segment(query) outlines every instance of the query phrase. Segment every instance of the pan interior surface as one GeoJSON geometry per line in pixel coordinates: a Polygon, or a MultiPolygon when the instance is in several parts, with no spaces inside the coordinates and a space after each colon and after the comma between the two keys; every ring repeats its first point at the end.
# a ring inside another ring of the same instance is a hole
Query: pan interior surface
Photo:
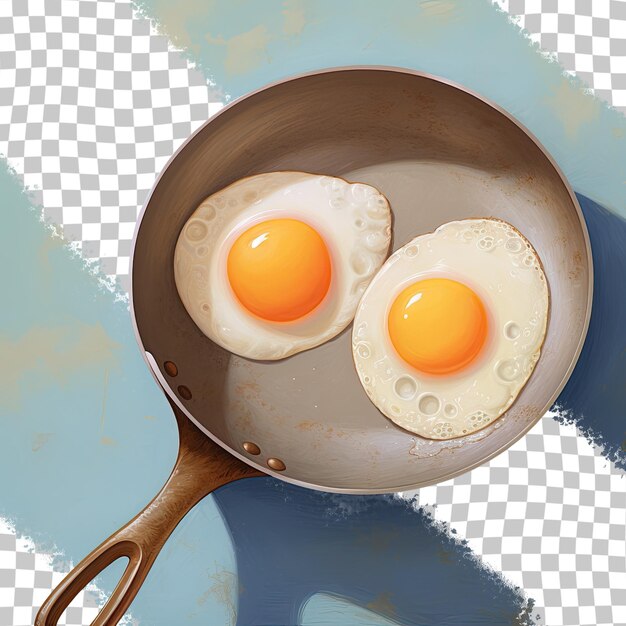
{"type": "Polygon", "coordinates": [[[536,142],[504,113],[466,91],[427,76],[401,71],[371,68],[326,71],[282,82],[236,102],[203,126],[171,161],[152,192],[137,234],[133,264],[133,309],[141,345],[153,356],[169,391],[204,430],[246,460],[285,479],[316,488],[357,493],[395,491],[437,483],[476,466],[509,446],[535,423],[556,398],[576,361],[588,322],[591,287],[591,261],[586,230],[574,198],[557,170],[536,142]],[[496,217],[508,221],[528,238],[540,256],[550,288],[551,308],[545,344],[533,375],[507,413],[485,429],[464,438],[441,442],[425,440],[394,425],[372,405],[361,387],[352,362],[350,328],[326,344],[278,362],[255,362],[230,354],[204,336],[189,317],[178,296],[173,275],[174,247],[183,224],[204,198],[245,175],[282,170],[297,170],[334,175],[374,185],[388,197],[393,211],[393,250],[448,221],[473,217],[496,217]]]}

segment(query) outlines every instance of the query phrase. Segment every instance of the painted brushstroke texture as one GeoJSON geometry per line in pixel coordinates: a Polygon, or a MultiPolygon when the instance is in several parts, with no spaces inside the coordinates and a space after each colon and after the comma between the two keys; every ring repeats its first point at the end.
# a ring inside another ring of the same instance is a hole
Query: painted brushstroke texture
{"type": "MultiPolygon", "coordinates": [[[[42,546],[53,540],[75,561],[144,505],[165,478],[175,454],[175,429],[166,404],[147,372],[135,346],[125,308],[105,294],[63,247],[46,251],[49,239],[15,183],[4,170],[0,175],[3,228],[0,232],[4,294],[10,294],[11,304],[0,311],[0,327],[13,344],[37,327],[77,329],[101,324],[115,361],[93,362],[63,384],[40,375],[36,394],[28,391],[37,368],[21,368],[18,403],[2,410],[3,436],[0,440],[0,462],[4,477],[0,505],[21,531],[35,536],[42,546]]],[[[586,97],[568,82],[562,88],[559,68],[548,64],[514,36],[504,17],[479,3],[399,1],[392,13],[381,3],[364,12],[358,2],[260,3],[150,0],[142,5],[168,29],[168,19],[180,25],[177,43],[186,46],[233,96],[278,77],[316,67],[354,63],[383,63],[416,67],[458,80],[498,101],[528,124],[555,155],[573,182],[583,191],[624,214],[624,119],[610,110],[585,104],[562,116],[563,91],[576,101],[586,97]],[[233,49],[247,59],[229,58],[233,49]],[[166,5],[172,7],[170,17],[161,14],[166,5]]],[[[240,624],[244,622],[246,585],[231,589],[238,566],[240,580],[272,579],[273,572],[264,564],[235,561],[229,536],[213,497],[207,499],[190,514],[171,538],[132,610],[146,624],[233,622],[233,593],[240,593],[240,624]]],[[[513,623],[521,598],[478,566],[465,565],[465,548],[431,526],[427,517],[392,506],[383,498],[371,498],[371,505],[355,511],[342,522],[335,513],[349,505],[331,498],[326,513],[306,516],[315,532],[365,527],[361,546],[344,542],[350,554],[376,565],[392,559],[381,544],[402,559],[393,537],[376,536],[376,515],[408,542],[418,555],[410,572],[440,572],[449,558],[467,576],[457,580],[463,592],[494,598],[476,623],[513,623]]],[[[249,499],[244,482],[217,495],[234,527],[241,526],[234,509],[247,512],[248,529],[253,524],[273,556],[285,548],[283,528],[299,526],[298,509],[306,509],[309,492],[283,487],[291,496],[276,527],[261,528],[247,510],[249,499]]],[[[394,597],[390,589],[356,587],[352,571],[331,577],[334,589],[324,589],[389,619],[407,623],[412,599],[394,597]]],[[[306,617],[305,592],[281,608],[306,617]]],[[[258,499],[272,502],[276,485],[263,480],[258,499]]],[[[279,587],[264,599],[268,606],[282,597],[279,587]]],[[[306,542],[292,550],[290,555],[309,554],[306,542]]],[[[432,604],[419,608],[427,617],[437,616],[432,604]]],[[[114,581],[103,577],[102,587],[111,590],[114,581]]],[[[334,563],[337,554],[325,554],[334,563]]]]}
{"type": "Polygon", "coordinates": [[[351,626],[395,626],[398,622],[387,618],[366,608],[356,607],[341,597],[326,593],[316,593],[305,602],[300,614],[300,618],[302,626],[335,626],[342,623],[345,615],[349,610],[351,614],[351,626]]]}
{"type": "Polygon", "coordinates": [[[594,262],[594,292],[592,314],[588,334],[580,358],[572,376],[557,401],[562,419],[571,419],[593,441],[604,448],[604,454],[622,468],[626,468],[626,221],[585,197],[579,194],[578,198],[588,226],[594,262]]]}
{"type": "MultiPolygon", "coordinates": [[[[65,572],[69,561],[76,562],[147,503],[166,479],[176,454],[177,438],[175,424],[169,406],[146,368],[135,342],[127,306],[102,286],[97,277],[85,270],[83,263],[61,240],[50,240],[51,235],[30,204],[17,179],[0,162],[0,287],[5,297],[0,312],[0,348],[2,356],[0,391],[0,515],[10,520],[19,534],[32,538],[39,551],[58,552],[54,566],[65,572]]],[[[168,543],[133,608],[133,614],[148,624],[232,624],[236,597],[229,582],[237,572],[229,535],[213,500],[208,498],[187,517],[168,543]]],[[[98,582],[100,588],[110,594],[120,573],[109,571],[98,582]]]]}
{"type": "Polygon", "coordinates": [[[357,616],[365,611],[374,612],[392,624],[419,624],[423,626],[451,626],[459,623],[480,625],[530,624],[532,603],[527,607],[521,592],[508,586],[500,576],[484,568],[464,543],[457,541],[445,529],[436,527],[424,510],[394,496],[349,496],[325,494],[285,484],[270,478],[248,480],[221,488],[215,496],[232,535],[237,557],[241,593],[239,603],[239,623],[247,626],[273,624],[298,624],[305,614],[309,624],[317,624],[321,618],[306,604],[318,592],[324,592],[358,608],[357,616]]]}
{"type": "Polygon", "coordinates": [[[582,82],[564,75],[561,66],[546,59],[505,15],[488,2],[465,2],[461,0],[396,0],[391,7],[390,3],[353,0],[312,0],[248,2],[244,0],[179,0],[136,0],[139,11],[155,20],[159,29],[187,51],[194,62],[232,98],[286,76],[323,67],[357,64],[397,65],[428,72],[459,82],[496,102],[517,117],[544,143],[577,190],[618,214],[626,216],[626,118],[584,91],[582,82]]]}

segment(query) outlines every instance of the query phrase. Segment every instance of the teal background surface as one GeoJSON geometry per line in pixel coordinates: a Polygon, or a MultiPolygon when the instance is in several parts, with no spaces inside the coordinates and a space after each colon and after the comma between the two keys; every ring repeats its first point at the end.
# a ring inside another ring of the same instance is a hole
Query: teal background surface
{"type": "MultiPolygon", "coordinates": [[[[1,486],[0,513],[14,521],[18,532],[32,536],[41,548],[57,548],[75,562],[145,505],[166,478],[176,453],[176,430],[169,408],[145,366],[134,341],[128,312],[58,240],[52,239],[10,172],[0,169],[2,286],[8,306],[0,307],[0,345],[4,356],[0,381],[0,417],[3,427],[0,449],[1,486]]],[[[617,215],[626,215],[626,120],[562,76],[560,67],[544,59],[489,2],[439,0],[376,2],[197,0],[145,0],[140,7],[232,98],[284,76],[321,67],[355,64],[397,65],[423,70],[460,82],[500,104],[527,125],[550,150],[577,190],[600,202],[617,215]]],[[[233,623],[238,602],[246,602],[246,591],[239,588],[237,549],[217,504],[220,497],[208,497],[189,514],[168,542],[131,611],[145,625],[233,623]]],[[[379,597],[389,591],[387,580],[361,594],[338,595],[320,585],[312,599],[298,595],[287,609],[303,623],[393,623],[398,620],[379,597]]],[[[473,623],[513,623],[523,604],[523,597],[477,565],[468,577],[472,586],[452,589],[450,597],[478,599],[473,623]],[[497,610],[486,622],[486,597],[497,610]]],[[[401,513],[402,531],[410,534],[409,519],[414,519],[416,545],[424,545],[424,561],[399,561],[399,570],[408,574],[455,566],[439,549],[461,556],[466,549],[440,531],[426,532],[430,522],[422,515],[401,513]]],[[[466,614],[466,603],[449,604],[447,616],[426,611],[416,623],[453,623],[466,614]]],[[[334,509],[330,506],[321,513],[307,518],[313,530],[333,527],[334,509]]],[[[287,516],[309,497],[295,490],[281,511],[287,516]]],[[[372,541],[364,547],[370,558],[391,558],[372,541]]],[[[246,575],[272,577],[265,564],[256,563],[246,575]]],[[[257,539],[280,546],[281,537],[269,531],[257,539]]],[[[261,479],[259,488],[273,498],[276,484],[261,479]]],[[[267,596],[267,604],[290,601],[281,590],[280,597],[267,596]]],[[[115,580],[105,574],[99,584],[111,591],[115,580]]],[[[238,486],[232,486],[224,497],[236,499],[238,486]]],[[[358,506],[353,512],[355,524],[362,520],[358,506]]]]}

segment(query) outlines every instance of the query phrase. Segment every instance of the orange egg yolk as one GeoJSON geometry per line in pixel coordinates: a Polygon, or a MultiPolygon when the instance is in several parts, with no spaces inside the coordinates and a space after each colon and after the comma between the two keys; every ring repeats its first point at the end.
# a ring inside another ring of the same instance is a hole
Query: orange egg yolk
{"type": "Polygon", "coordinates": [[[474,291],[462,283],[447,278],[433,278],[418,281],[405,288],[394,301],[388,315],[388,331],[393,346],[402,359],[421,372],[434,375],[445,375],[461,370],[475,359],[485,344],[488,328],[487,315],[482,301],[474,291]]]}
{"type": "Polygon", "coordinates": [[[273,322],[289,322],[299,319],[314,310],[324,299],[329,290],[331,279],[331,258],[324,240],[316,230],[307,224],[295,219],[273,219],[256,224],[241,234],[233,244],[228,254],[227,267],[228,278],[233,291],[240,302],[248,311],[265,320],[273,322]]]}

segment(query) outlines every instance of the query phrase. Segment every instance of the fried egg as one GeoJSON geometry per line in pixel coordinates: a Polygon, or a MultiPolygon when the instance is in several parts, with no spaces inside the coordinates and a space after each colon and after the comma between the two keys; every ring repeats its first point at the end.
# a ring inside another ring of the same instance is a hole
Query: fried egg
{"type": "Polygon", "coordinates": [[[399,426],[423,437],[440,440],[463,436],[479,430],[494,421],[510,407],[529,378],[539,357],[548,322],[549,290],[539,257],[529,242],[512,225],[496,219],[470,219],[443,224],[434,232],[417,237],[391,255],[366,290],[356,312],[352,338],[353,357],[359,378],[368,396],[381,412],[399,426]]]}
{"type": "Polygon", "coordinates": [[[213,341],[235,354],[257,360],[276,360],[319,345],[340,333],[353,319],[359,299],[388,254],[391,232],[391,212],[386,198],[375,188],[361,183],[350,183],[340,178],[297,172],[272,172],[241,179],[204,200],[183,226],[175,249],[174,272],[177,289],[185,308],[200,330],[213,341]]]}

